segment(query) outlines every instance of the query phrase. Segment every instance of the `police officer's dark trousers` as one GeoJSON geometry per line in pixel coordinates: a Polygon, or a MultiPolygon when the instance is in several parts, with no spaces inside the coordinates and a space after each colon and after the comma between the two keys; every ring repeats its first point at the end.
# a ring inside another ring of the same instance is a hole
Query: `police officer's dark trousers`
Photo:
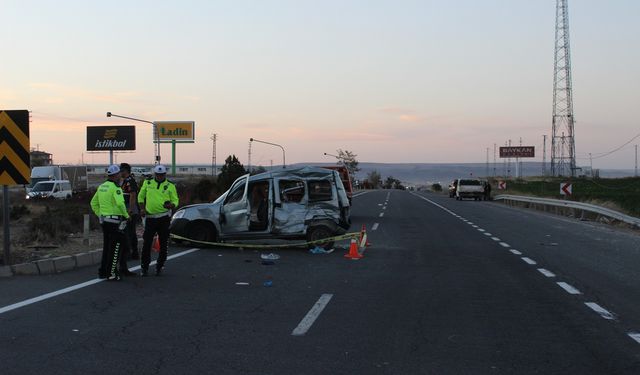
{"type": "Polygon", "coordinates": [[[119,229],[119,224],[108,222],[102,223],[103,235],[103,250],[99,272],[99,276],[103,278],[120,276],[119,267],[119,258],[121,254],[123,245],[126,246],[124,237],[122,233],[119,229]]]}
{"type": "Polygon", "coordinates": [[[127,224],[125,231],[126,236],[127,235],[129,242],[129,254],[132,259],[138,259],[139,255],[138,248],[138,240],[136,230],[139,215],[132,215],[130,220],[127,224]]]}
{"type": "Polygon", "coordinates": [[[145,228],[143,236],[143,245],[141,257],[141,268],[147,271],[150,263],[150,252],[154,236],[157,232],[159,238],[160,250],[156,267],[158,269],[163,267],[167,259],[170,219],[170,215],[158,218],[151,218],[147,217],[145,220],[145,228]]]}

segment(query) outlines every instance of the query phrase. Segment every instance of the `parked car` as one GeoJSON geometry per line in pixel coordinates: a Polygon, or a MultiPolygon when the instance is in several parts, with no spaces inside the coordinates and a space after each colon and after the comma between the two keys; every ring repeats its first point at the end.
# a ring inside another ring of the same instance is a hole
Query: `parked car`
{"type": "Polygon", "coordinates": [[[484,184],[481,180],[477,179],[458,179],[456,187],[456,199],[459,200],[467,198],[472,198],[475,200],[481,200],[484,196],[484,184]]]}
{"type": "Polygon", "coordinates": [[[448,187],[449,197],[451,198],[456,197],[457,183],[458,180],[455,180],[451,182],[448,187]]]}
{"type": "MultiPolygon", "coordinates": [[[[222,240],[263,239],[282,239],[314,241],[346,233],[350,226],[350,206],[344,186],[337,171],[314,167],[305,167],[267,172],[251,176],[245,175],[237,179],[232,185],[230,189],[212,203],[198,204],[184,207],[175,212],[171,221],[171,233],[180,236],[198,241],[215,242],[222,240]]],[[[326,248],[333,246],[333,242],[329,241],[319,245],[326,248]]]]}
{"type": "Polygon", "coordinates": [[[73,193],[72,187],[70,181],[66,180],[53,180],[49,181],[41,181],[35,184],[31,191],[26,195],[26,199],[68,199],[72,197],[73,193]]]}

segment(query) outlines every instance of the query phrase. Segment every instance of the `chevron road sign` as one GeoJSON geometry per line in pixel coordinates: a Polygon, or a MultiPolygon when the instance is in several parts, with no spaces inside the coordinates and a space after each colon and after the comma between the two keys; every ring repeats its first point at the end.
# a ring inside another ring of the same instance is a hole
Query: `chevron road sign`
{"type": "Polygon", "coordinates": [[[566,196],[571,196],[572,194],[572,184],[569,182],[564,182],[560,184],[560,194],[566,196]]]}
{"type": "Polygon", "coordinates": [[[30,181],[30,152],[29,129],[29,114],[28,110],[10,110],[6,111],[0,110],[0,185],[15,185],[28,184],[30,181]]]}

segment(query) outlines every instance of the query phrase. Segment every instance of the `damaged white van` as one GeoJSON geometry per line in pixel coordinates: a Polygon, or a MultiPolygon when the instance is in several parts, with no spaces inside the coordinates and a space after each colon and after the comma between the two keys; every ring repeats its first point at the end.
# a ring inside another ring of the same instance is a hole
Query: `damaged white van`
{"type": "MultiPolygon", "coordinates": [[[[239,178],[232,184],[231,188],[212,203],[191,205],[181,208],[175,212],[171,220],[171,234],[198,241],[215,242],[227,240],[282,239],[315,241],[346,233],[350,226],[350,205],[345,189],[337,171],[313,167],[304,167],[295,169],[285,169],[258,174],[253,176],[245,175],[239,178]]],[[[329,241],[319,245],[326,248],[333,246],[333,242],[329,241]]]]}

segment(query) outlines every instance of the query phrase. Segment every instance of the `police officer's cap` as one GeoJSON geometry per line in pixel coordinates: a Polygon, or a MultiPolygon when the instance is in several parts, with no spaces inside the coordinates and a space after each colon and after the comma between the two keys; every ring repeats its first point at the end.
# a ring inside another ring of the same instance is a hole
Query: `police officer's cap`
{"type": "Polygon", "coordinates": [[[166,174],[167,172],[166,167],[163,165],[156,165],[153,170],[155,174],[166,174]]]}
{"type": "Polygon", "coordinates": [[[120,171],[125,170],[129,172],[131,171],[131,166],[127,163],[121,163],[120,166],[120,171]]]}
{"type": "Polygon", "coordinates": [[[114,175],[120,172],[120,167],[117,165],[110,165],[107,170],[107,174],[110,175],[114,175]]]}

